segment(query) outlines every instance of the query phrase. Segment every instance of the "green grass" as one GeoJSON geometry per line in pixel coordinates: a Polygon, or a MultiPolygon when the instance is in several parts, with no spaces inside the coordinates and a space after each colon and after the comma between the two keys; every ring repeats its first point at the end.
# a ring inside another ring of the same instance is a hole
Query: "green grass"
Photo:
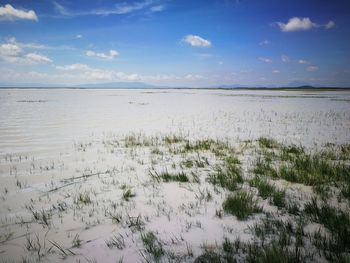
{"type": "Polygon", "coordinates": [[[177,136],[174,135],[170,136],[165,136],[163,139],[163,141],[167,144],[175,144],[180,143],[184,141],[184,138],[177,136]]]}
{"type": "Polygon", "coordinates": [[[170,173],[167,171],[159,173],[156,171],[150,171],[149,173],[151,177],[155,180],[159,182],[161,181],[166,182],[179,182],[186,183],[190,181],[188,176],[183,172],[174,173],[170,173]]]}
{"type": "Polygon", "coordinates": [[[90,196],[89,192],[83,192],[85,193],[80,193],[75,197],[74,202],[76,204],[85,204],[83,205],[91,204],[92,202],[92,200],[90,196]]]}
{"type": "MultiPolygon", "coordinates": [[[[281,145],[278,151],[264,150],[261,155],[257,158],[253,171],[257,175],[281,179],[294,183],[298,183],[314,187],[315,192],[324,198],[328,198],[329,186],[335,186],[340,188],[342,196],[348,199],[350,198],[350,165],[345,162],[340,160],[338,151],[347,153],[347,146],[340,147],[335,149],[335,160],[330,153],[325,154],[325,151],[321,151],[310,154],[305,152],[304,148],[302,146],[290,145],[281,145]]],[[[267,144],[264,139],[264,145],[267,144]]]]}
{"type": "Polygon", "coordinates": [[[153,232],[148,232],[146,233],[142,233],[141,236],[142,241],[146,252],[152,257],[152,261],[157,262],[159,262],[164,254],[165,254],[165,252],[161,243],[157,238],[153,232]]]}
{"type": "Polygon", "coordinates": [[[131,189],[127,189],[127,190],[123,192],[123,198],[125,201],[129,201],[131,197],[132,198],[136,196],[135,193],[132,193],[131,189]]]}
{"type": "Polygon", "coordinates": [[[350,253],[350,216],[349,212],[345,212],[330,206],[330,205],[325,202],[319,205],[315,198],[310,202],[305,205],[304,213],[308,215],[311,221],[319,223],[325,226],[329,230],[331,235],[328,238],[320,236],[319,241],[323,239],[323,242],[319,244],[324,251],[328,252],[329,257],[333,256],[337,257],[345,253],[350,253]]]}
{"type": "Polygon", "coordinates": [[[256,213],[262,212],[262,208],[258,206],[256,201],[253,199],[253,195],[249,193],[245,192],[238,192],[234,195],[229,195],[223,203],[223,207],[224,211],[231,214],[236,216],[238,220],[245,220],[250,216],[256,213]]]}
{"type": "Polygon", "coordinates": [[[215,172],[210,174],[209,173],[208,181],[214,185],[218,185],[231,191],[237,190],[239,184],[243,183],[243,178],[241,173],[241,169],[239,165],[240,164],[239,160],[236,157],[230,156],[225,159],[223,167],[217,167],[215,172]]]}
{"type": "Polygon", "coordinates": [[[251,184],[249,185],[255,187],[258,189],[259,193],[260,196],[264,199],[266,199],[271,196],[271,194],[275,191],[275,187],[268,182],[267,179],[263,178],[260,176],[256,176],[254,179],[249,182],[251,184]]]}
{"type": "Polygon", "coordinates": [[[280,147],[279,146],[278,142],[275,140],[271,138],[264,137],[260,137],[259,139],[258,137],[258,142],[260,147],[265,148],[271,149],[276,148],[280,147]]]}

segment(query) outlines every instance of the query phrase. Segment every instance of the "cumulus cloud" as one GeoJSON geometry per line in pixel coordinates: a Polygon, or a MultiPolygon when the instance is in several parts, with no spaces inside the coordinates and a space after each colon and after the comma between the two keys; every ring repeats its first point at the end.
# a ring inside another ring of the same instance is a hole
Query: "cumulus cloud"
{"type": "Polygon", "coordinates": [[[335,22],[331,20],[327,24],[323,25],[322,25],[312,22],[310,18],[306,17],[302,18],[298,17],[293,17],[292,19],[291,17],[287,23],[279,22],[274,23],[280,28],[282,32],[305,31],[310,30],[314,28],[320,28],[330,29],[335,27],[336,26],[335,22]]]}
{"type": "Polygon", "coordinates": [[[272,60],[269,58],[259,57],[258,60],[259,60],[266,63],[272,63],[272,60]]]}
{"type": "Polygon", "coordinates": [[[319,67],[315,66],[311,65],[313,66],[308,66],[306,69],[306,71],[311,72],[315,72],[319,70],[319,67]]]}
{"type": "Polygon", "coordinates": [[[18,45],[11,43],[5,43],[0,45],[0,55],[1,57],[10,56],[17,56],[20,52],[21,54],[22,50],[18,45]]]}
{"type": "MultiPolygon", "coordinates": [[[[28,53],[26,54],[23,50],[22,46],[18,44],[13,40],[15,39],[11,39],[6,43],[4,43],[0,44],[0,61],[7,62],[7,63],[24,64],[32,64],[47,63],[51,63],[52,61],[51,59],[44,55],[37,53],[28,53]]],[[[25,46],[27,45],[22,45],[25,46]]]]}
{"type": "Polygon", "coordinates": [[[312,22],[310,18],[306,17],[302,18],[297,17],[293,17],[286,23],[278,22],[276,23],[280,28],[283,32],[301,31],[305,31],[319,26],[317,24],[312,22]]]}
{"type": "Polygon", "coordinates": [[[211,47],[212,45],[210,41],[205,39],[201,37],[196,35],[190,35],[192,34],[188,35],[183,38],[183,42],[184,42],[194,47],[199,47],[204,48],[211,47]]]}
{"type": "Polygon", "coordinates": [[[119,55],[119,53],[115,50],[110,50],[107,54],[105,53],[99,53],[89,50],[87,51],[86,52],[86,56],[91,57],[95,57],[108,60],[114,59],[115,57],[119,55]]]}
{"type": "Polygon", "coordinates": [[[4,5],[6,6],[0,6],[0,20],[8,20],[12,21],[17,20],[31,20],[38,21],[38,18],[35,12],[36,11],[31,10],[27,11],[14,8],[12,5],[8,4],[4,5]]]}

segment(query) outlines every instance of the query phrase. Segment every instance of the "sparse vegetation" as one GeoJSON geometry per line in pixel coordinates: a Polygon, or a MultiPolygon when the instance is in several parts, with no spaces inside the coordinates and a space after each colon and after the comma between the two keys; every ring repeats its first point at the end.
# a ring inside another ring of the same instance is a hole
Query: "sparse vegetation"
{"type": "Polygon", "coordinates": [[[223,204],[223,208],[225,212],[229,213],[236,216],[239,220],[244,220],[255,213],[257,213],[262,212],[262,208],[258,206],[256,201],[253,199],[253,195],[251,193],[243,192],[237,192],[237,193],[233,195],[229,195],[226,199],[223,204]]]}
{"type": "Polygon", "coordinates": [[[143,233],[142,232],[141,237],[145,250],[154,262],[159,262],[162,257],[165,253],[163,246],[159,240],[157,238],[153,232],[146,232],[148,233],[143,233]]]}

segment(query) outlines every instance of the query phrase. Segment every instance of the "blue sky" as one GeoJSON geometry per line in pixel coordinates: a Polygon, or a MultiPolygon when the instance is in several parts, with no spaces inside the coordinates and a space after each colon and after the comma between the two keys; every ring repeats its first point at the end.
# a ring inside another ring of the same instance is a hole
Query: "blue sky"
{"type": "Polygon", "coordinates": [[[13,82],[75,85],[85,83],[92,83],[136,81],[145,82],[157,85],[194,87],[238,84],[250,86],[279,86],[291,83],[304,83],[327,86],[350,86],[350,2],[346,0],[295,0],[291,1],[269,0],[211,0],[192,1],[184,0],[141,0],[131,1],[115,0],[81,1],[77,0],[17,1],[0,1],[0,82],[5,83],[13,82]]]}

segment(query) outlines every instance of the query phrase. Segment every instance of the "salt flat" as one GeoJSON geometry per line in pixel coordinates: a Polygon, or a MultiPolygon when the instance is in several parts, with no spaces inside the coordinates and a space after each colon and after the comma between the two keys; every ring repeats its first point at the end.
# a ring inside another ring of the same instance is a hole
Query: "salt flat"
{"type": "MultiPolygon", "coordinates": [[[[293,230],[302,219],[303,245],[298,247],[307,262],[331,260],[326,248],[321,248],[308,236],[320,231],[338,233],[319,218],[314,218],[308,210],[314,199],[321,205],[326,201],[339,212],[349,216],[348,189],[342,188],[349,172],[350,104],[350,92],[343,90],[198,90],[191,89],[165,90],[22,89],[0,89],[0,203],[0,251],[3,262],[35,262],[39,260],[54,262],[115,262],[119,260],[126,262],[152,261],[169,262],[201,262],[199,255],[219,256],[224,263],[231,257],[239,261],[250,260],[244,245],[236,245],[235,253],[225,249],[239,239],[245,245],[257,244],[256,251],[263,242],[256,230],[259,223],[273,220],[291,221],[293,230]],[[258,208],[244,219],[225,208],[229,195],[238,196],[241,192],[250,193],[258,208]],[[302,171],[297,167],[299,155],[310,162],[304,171],[319,175],[322,179],[301,177],[302,171]],[[263,196],[263,182],[273,186],[270,195],[263,196]],[[325,170],[317,171],[317,164],[324,164],[325,170]],[[296,205],[299,212],[292,213],[291,205],[296,205]],[[283,200],[281,204],[276,200],[278,193],[283,200]],[[335,178],[326,179],[329,171],[335,178]],[[292,166],[297,170],[286,172],[292,166]]],[[[284,246],[289,252],[296,247],[297,231],[291,231],[291,241],[284,246]]],[[[331,256],[346,258],[349,254],[345,238],[344,249],[337,243],[339,253],[331,256]]],[[[266,238],[268,244],[282,233],[277,231],[266,238]]]]}

